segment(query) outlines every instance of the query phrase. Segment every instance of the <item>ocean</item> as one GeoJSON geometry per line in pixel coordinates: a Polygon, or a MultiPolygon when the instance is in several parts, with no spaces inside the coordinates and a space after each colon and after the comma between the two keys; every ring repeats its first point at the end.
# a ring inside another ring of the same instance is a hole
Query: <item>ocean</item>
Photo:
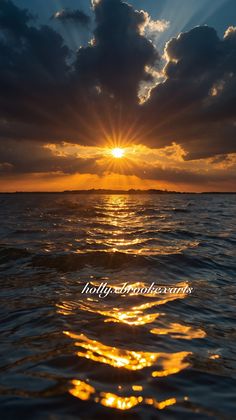
{"type": "Polygon", "coordinates": [[[89,419],[235,419],[236,364],[235,287],[236,263],[236,195],[218,194],[185,194],[121,195],[69,194],[0,194],[0,313],[1,317],[0,330],[1,347],[0,370],[0,415],[2,419],[66,420],[89,419]],[[101,285],[110,289],[106,297],[96,292],[101,285]],[[115,293],[123,287],[131,287],[128,293],[115,293]],[[86,284],[94,293],[83,293],[86,284]],[[156,284],[156,292],[148,290],[151,284],[156,284]]]}

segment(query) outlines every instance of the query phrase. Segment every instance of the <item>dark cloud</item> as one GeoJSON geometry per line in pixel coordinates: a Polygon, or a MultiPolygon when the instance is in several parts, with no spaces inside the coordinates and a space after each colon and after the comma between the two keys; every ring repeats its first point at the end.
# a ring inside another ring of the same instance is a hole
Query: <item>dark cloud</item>
{"type": "Polygon", "coordinates": [[[0,43],[0,88],[1,92],[0,105],[0,137],[5,138],[26,138],[44,141],[60,141],[65,139],[83,144],[93,144],[104,139],[104,126],[110,128],[110,121],[116,120],[118,102],[125,108],[123,122],[119,119],[120,127],[128,124],[127,114],[132,113],[136,100],[139,83],[149,77],[145,70],[145,66],[154,62],[157,54],[152,44],[139,31],[145,19],[144,14],[133,10],[131,6],[117,0],[104,0],[94,7],[97,23],[94,44],[86,48],[80,48],[75,64],[71,60],[71,53],[65,45],[61,36],[49,26],[36,27],[31,25],[29,13],[19,10],[11,1],[1,0],[0,7],[2,21],[0,43]],[[15,25],[7,18],[14,15],[15,25]],[[131,105],[128,111],[127,100],[131,105]]]}
{"type": "MultiPolygon", "coordinates": [[[[109,171],[123,175],[137,176],[141,179],[150,180],[154,180],[158,182],[162,182],[165,181],[174,184],[205,185],[216,183],[220,184],[227,181],[234,182],[236,181],[236,165],[233,163],[227,171],[222,168],[217,168],[212,166],[211,163],[215,164],[228,161],[226,156],[220,158],[222,159],[214,160],[203,168],[199,169],[198,167],[188,168],[183,168],[180,163],[169,165],[164,165],[157,162],[151,163],[147,161],[139,160],[136,162],[127,158],[125,163],[121,165],[114,163],[109,171]]],[[[97,167],[97,174],[107,174],[107,164],[100,162],[97,167]]]]}
{"type": "Polygon", "coordinates": [[[18,119],[24,122],[28,123],[34,113],[42,114],[44,113],[42,100],[45,100],[45,107],[52,99],[52,94],[56,94],[60,87],[64,85],[68,77],[69,68],[66,61],[69,56],[69,49],[63,44],[63,40],[60,35],[48,26],[44,26],[38,29],[29,24],[30,17],[26,12],[22,12],[9,1],[2,0],[0,6],[0,29],[3,36],[0,39],[0,88],[1,92],[0,103],[0,115],[2,120],[6,118],[3,128],[7,126],[7,121],[11,122],[18,119]],[[27,110],[30,114],[27,122],[26,115],[27,110]],[[13,15],[13,22],[9,17],[13,15]]]}
{"type": "MultiPolygon", "coordinates": [[[[236,28],[230,27],[221,40],[215,30],[207,26],[197,27],[170,40],[166,46],[167,63],[164,69],[165,80],[153,88],[147,101],[142,104],[138,104],[138,94],[141,82],[152,82],[152,77],[147,67],[156,68],[159,63],[159,56],[153,44],[143,35],[147,17],[146,13],[136,11],[128,4],[119,0],[101,0],[94,4],[95,26],[93,41],[86,47],[79,48],[75,59],[61,36],[50,26],[37,26],[29,12],[19,9],[11,0],[0,0],[0,138],[3,154],[5,146],[14,140],[23,145],[24,140],[36,141],[26,165],[23,155],[17,162],[15,149],[11,151],[12,159],[1,157],[2,170],[24,171],[23,166],[33,171],[37,167],[38,171],[53,170],[58,166],[66,173],[98,170],[95,162],[88,162],[65,159],[49,155],[37,144],[42,143],[67,141],[87,145],[104,144],[104,139],[119,131],[124,137],[132,125],[128,139],[157,148],[177,142],[188,152],[186,159],[196,159],[236,152],[236,28]]],[[[81,25],[81,15],[76,11],[63,10],[57,18],[64,20],[72,19],[75,24],[81,25]]],[[[187,178],[188,174],[171,173],[170,178],[187,178]]],[[[159,168],[153,175],[149,172],[148,176],[157,178],[163,175],[159,168]]],[[[139,175],[145,178],[147,170],[139,175]]]]}
{"type": "Polygon", "coordinates": [[[188,158],[193,159],[210,156],[214,154],[236,152],[235,140],[236,136],[236,127],[235,123],[236,113],[236,28],[229,28],[221,41],[215,30],[206,26],[197,27],[186,33],[181,34],[169,42],[166,47],[166,53],[168,60],[165,69],[166,80],[154,88],[151,93],[150,98],[142,108],[143,119],[147,126],[148,135],[146,139],[149,145],[155,146],[168,144],[174,140],[183,145],[189,153],[188,158]]]}
{"type": "Polygon", "coordinates": [[[73,126],[73,107],[76,95],[71,79],[72,70],[69,61],[72,55],[60,35],[54,30],[47,26],[36,27],[31,25],[31,20],[28,13],[19,9],[10,1],[2,0],[0,4],[0,96],[0,139],[15,138],[21,139],[29,138],[43,141],[53,139],[60,142],[61,136],[66,136],[66,127],[73,126]]]}
{"type": "Polygon", "coordinates": [[[19,32],[20,34],[24,32],[29,21],[33,19],[33,16],[26,10],[19,9],[19,8],[9,0],[2,0],[0,6],[0,26],[1,30],[5,30],[11,32],[11,34],[15,34],[16,36],[19,32]]]}
{"type": "Polygon", "coordinates": [[[83,158],[76,155],[56,155],[49,147],[44,147],[36,142],[24,141],[19,142],[12,140],[2,144],[0,142],[0,174],[5,175],[15,175],[31,173],[35,173],[56,172],[68,175],[68,174],[83,173],[96,173],[98,169],[95,158],[83,158]]]}
{"type": "Polygon", "coordinates": [[[82,10],[78,10],[62,9],[62,10],[55,13],[52,17],[54,19],[60,21],[64,23],[68,22],[71,23],[80,24],[83,26],[88,27],[91,21],[90,17],[84,12],[82,10]]]}
{"type": "Polygon", "coordinates": [[[96,84],[109,94],[114,96],[117,100],[127,101],[132,104],[136,102],[140,81],[150,81],[151,76],[146,70],[146,66],[150,65],[154,65],[158,58],[158,54],[151,42],[141,34],[141,29],[147,19],[144,13],[135,11],[130,5],[119,0],[103,0],[96,3],[94,7],[96,26],[94,33],[94,39],[92,45],[86,48],[81,48],[78,53],[76,68],[84,83],[96,84]]]}

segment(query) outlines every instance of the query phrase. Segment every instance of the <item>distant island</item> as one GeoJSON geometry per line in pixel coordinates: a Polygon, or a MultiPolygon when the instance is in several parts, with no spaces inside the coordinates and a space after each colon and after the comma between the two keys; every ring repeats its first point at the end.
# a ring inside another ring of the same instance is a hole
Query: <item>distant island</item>
{"type": "Polygon", "coordinates": [[[216,191],[206,192],[184,192],[164,190],[154,189],[145,189],[147,190],[137,189],[122,190],[112,189],[90,189],[86,190],[75,190],[53,191],[26,191],[4,192],[0,192],[0,194],[90,194],[113,195],[129,195],[150,194],[148,195],[157,194],[236,194],[236,192],[220,192],[216,191]]]}
{"type": "Polygon", "coordinates": [[[64,193],[87,194],[109,194],[107,195],[116,194],[161,194],[165,193],[172,194],[181,194],[181,192],[172,191],[155,189],[149,189],[145,190],[135,189],[124,190],[108,189],[90,189],[88,190],[65,190],[64,193]]]}
{"type": "MultiPolygon", "coordinates": [[[[87,190],[75,190],[53,191],[25,191],[5,192],[6,195],[7,194],[101,194],[110,195],[115,194],[113,195],[121,194],[119,195],[126,194],[134,194],[132,195],[141,194],[186,194],[181,192],[175,191],[164,190],[154,189],[149,189],[145,190],[137,189],[122,190],[114,189],[89,189],[87,190]]],[[[1,194],[4,194],[4,192],[1,192],[1,194]]]]}

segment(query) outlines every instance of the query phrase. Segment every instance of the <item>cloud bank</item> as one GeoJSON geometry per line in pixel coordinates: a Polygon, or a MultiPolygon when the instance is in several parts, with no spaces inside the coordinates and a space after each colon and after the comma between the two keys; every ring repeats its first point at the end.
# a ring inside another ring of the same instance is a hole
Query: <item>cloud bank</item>
{"type": "MultiPolygon", "coordinates": [[[[2,173],[13,171],[53,171],[58,168],[66,173],[83,172],[85,167],[90,174],[98,170],[95,161],[85,162],[77,157],[60,158],[51,155],[43,149],[43,145],[50,142],[57,143],[64,141],[87,146],[102,145],[103,140],[116,135],[158,150],[177,142],[186,152],[184,160],[195,160],[219,156],[226,161],[228,155],[236,152],[236,27],[228,27],[222,40],[213,27],[199,26],[172,39],[166,44],[164,64],[153,42],[156,33],[162,31],[171,23],[155,21],[144,11],[137,11],[131,6],[120,0],[102,0],[93,2],[93,7],[95,26],[92,41],[85,47],[80,47],[75,55],[65,44],[61,35],[50,26],[38,26],[30,12],[19,8],[10,0],[1,0],[0,7],[0,139],[1,144],[0,169],[2,173]],[[23,157],[21,164],[14,150],[24,149],[28,141],[32,144],[34,157],[28,160],[23,157]],[[150,88],[146,102],[139,103],[139,92],[144,83],[150,88]],[[157,83],[152,75],[156,72],[162,75],[162,81],[157,83]],[[7,145],[18,144],[9,152],[7,145]]],[[[60,21],[87,26],[91,18],[79,10],[65,9],[54,14],[54,18],[60,21]]],[[[145,173],[158,180],[162,175],[159,169],[152,168],[145,173]]],[[[171,172],[167,177],[178,179],[179,174],[171,172]]],[[[146,178],[142,167],[138,176],[146,178]]]]}

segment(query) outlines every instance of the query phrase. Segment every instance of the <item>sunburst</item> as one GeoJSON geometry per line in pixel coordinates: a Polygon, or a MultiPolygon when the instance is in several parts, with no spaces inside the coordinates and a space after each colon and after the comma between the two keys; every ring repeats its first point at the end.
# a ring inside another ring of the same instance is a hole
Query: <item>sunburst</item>
{"type": "Polygon", "coordinates": [[[115,149],[114,147],[111,151],[111,154],[114,158],[119,159],[123,157],[124,157],[125,151],[124,149],[117,147],[115,149]]]}

